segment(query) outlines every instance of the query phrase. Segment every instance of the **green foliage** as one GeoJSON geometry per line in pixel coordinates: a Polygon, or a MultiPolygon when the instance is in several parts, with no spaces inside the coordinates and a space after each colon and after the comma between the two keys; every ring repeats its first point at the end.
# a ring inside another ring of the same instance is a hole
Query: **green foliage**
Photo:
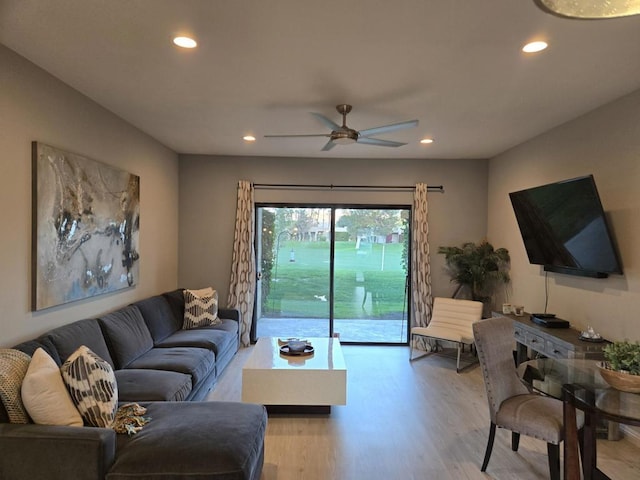
{"type": "Polygon", "coordinates": [[[337,227],[346,227],[352,239],[360,235],[387,235],[394,231],[401,225],[400,210],[370,209],[345,209],[344,213],[336,223],[337,227]]]}
{"type": "Polygon", "coordinates": [[[609,364],[612,370],[619,371],[624,371],[634,375],[640,375],[640,343],[637,342],[633,343],[626,341],[621,342],[615,342],[607,345],[603,349],[605,359],[609,364]]]}
{"type": "MultiPolygon", "coordinates": [[[[334,319],[353,318],[400,318],[406,312],[405,293],[405,275],[401,263],[402,245],[398,243],[394,244],[373,244],[371,250],[362,255],[355,247],[355,242],[335,242],[334,319]],[[368,293],[366,309],[362,305],[364,288],[368,293]]],[[[271,278],[270,293],[263,312],[265,316],[313,318],[329,317],[329,245],[325,242],[303,242],[288,240],[281,245],[276,277],[271,278]],[[289,262],[291,249],[295,250],[295,262],[289,262]]]]}
{"type": "Polygon", "coordinates": [[[408,211],[402,210],[402,225],[401,229],[402,241],[402,252],[401,263],[403,268],[406,275],[408,275],[409,269],[409,247],[410,249],[409,241],[410,231],[409,218],[408,211]]]}
{"type": "Polygon", "coordinates": [[[261,246],[262,250],[261,263],[260,267],[262,274],[262,299],[261,297],[262,308],[266,308],[266,303],[269,295],[273,268],[274,264],[274,254],[273,250],[274,244],[275,214],[267,209],[262,209],[262,223],[261,246]]]}
{"type": "Polygon", "coordinates": [[[472,242],[465,243],[460,247],[451,246],[439,248],[438,253],[444,255],[451,281],[457,284],[461,287],[466,286],[471,291],[473,300],[484,301],[490,299],[499,285],[506,284],[511,280],[508,273],[510,258],[508,250],[503,248],[495,249],[488,241],[482,241],[477,245],[472,242]]]}

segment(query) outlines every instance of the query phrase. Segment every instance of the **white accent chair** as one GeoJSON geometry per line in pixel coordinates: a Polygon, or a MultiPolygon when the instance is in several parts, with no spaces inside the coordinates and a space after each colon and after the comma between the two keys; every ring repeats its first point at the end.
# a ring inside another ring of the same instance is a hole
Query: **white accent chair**
{"type": "MultiPolygon", "coordinates": [[[[474,343],[472,324],[482,318],[483,303],[476,301],[436,297],[434,300],[431,320],[427,327],[415,327],[411,328],[410,349],[410,360],[414,360],[413,354],[414,336],[420,336],[434,340],[436,351],[439,345],[437,341],[442,340],[457,344],[457,358],[456,369],[458,373],[462,370],[460,366],[461,353],[466,344],[471,349],[474,343]]],[[[466,368],[477,363],[477,357],[470,363],[463,368],[466,368]]]]}

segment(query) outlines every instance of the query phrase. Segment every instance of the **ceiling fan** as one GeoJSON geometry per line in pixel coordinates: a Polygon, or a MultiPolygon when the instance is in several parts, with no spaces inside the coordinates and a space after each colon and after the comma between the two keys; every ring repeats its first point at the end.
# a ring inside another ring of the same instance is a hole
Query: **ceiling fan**
{"type": "Polygon", "coordinates": [[[279,135],[265,135],[264,138],[285,137],[329,137],[328,141],[321,150],[326,151],[330,150],[337,144],[347,144],[356,143],[379,146],[392,147],[399,147],[407,144],[399,142],[374,138],[370,137],[378,135],[408,128],[412,128],[418,125],[419,120],[412,120],[358,131],[348,127],[346,124],[346,116],[352,110],[352,106],[347,104],[340,104],[336,106],[337,112],[342,115],[342,126],[339,125],[320,113],[310,112],[330,129],[331,133],[317,134],[279,135]]]}

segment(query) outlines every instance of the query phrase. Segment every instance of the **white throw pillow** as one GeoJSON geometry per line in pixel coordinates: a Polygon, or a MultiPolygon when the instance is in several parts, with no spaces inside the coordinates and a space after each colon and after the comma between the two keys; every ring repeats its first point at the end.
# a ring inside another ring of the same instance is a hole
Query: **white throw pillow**
{"type": "Polygon", "coordinates": [[[87,425],[97,427],[111,427],[114,421],[117,408],[118,394],[115,376],[111,365],[93,352],[87,347],[83,345],[70,355],[61,368],[63,380],[76,407],[87,425]]]}
{"type": "Polygon", "coordinates": [[[37,348],[33,355],[23,382],[21,391],[23,403],[30,417],[36,424],[66,426],[83,426],[83,421],[70,396],[61,375],[60,369],[52,358],[41,348],[37,348]]]}
{"type": "Polygon", "coordinates": [[[197,290],[184,290],[185,307],[183,329],[189,329],[220,324],[221,320],[217,317],[218,311],[218,292],[210,287],[209,288],[197,290]]]}

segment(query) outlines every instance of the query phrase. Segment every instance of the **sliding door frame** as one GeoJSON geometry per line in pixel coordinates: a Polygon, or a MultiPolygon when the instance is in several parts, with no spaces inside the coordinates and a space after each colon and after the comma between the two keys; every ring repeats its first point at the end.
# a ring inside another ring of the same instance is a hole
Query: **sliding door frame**
{"type": "MultiPolygon", "coordinates": [[[[329,273],[329,337],[334,336],[334,302],[335,276],[335,246],[336,210],[341,209],[386,210],[407,210],[409,215],[408,221],[411,226],[413,211],[411,205],[403,204],[372,204],[368,203],[358,204],[354,203],[336,204],[305,202],[288,203],[284,202],[255,202],[256,233],[257,232],[258,212],[260,208],[301,208],[330,209],[330,232],[329,273]]],[[[410,336],[412,294],[410,286],[412,282],[411,235],[411,228],[408,228],[406,233],[408,237],[407,262],[408,271],[405,278],[405,288],[406,294],[404,298],[406,314],[406,331],[402,342],[357,342],[340,340],[342,344],[348,345],[409,346],[410,336]]],[[[258,289],[256,289],[255,295],[253,319],[251,326],[250,336],[252,344],[256,342],[258,315],[257,305],[260,300],[258,296],[258,289]]],[[[261,235],[257,234],[254,238],[256,258],[261,250],[259,243],[261,235]]],[[[256,261],[258,280],[261,274],[261,265],[256,261]]]]}

